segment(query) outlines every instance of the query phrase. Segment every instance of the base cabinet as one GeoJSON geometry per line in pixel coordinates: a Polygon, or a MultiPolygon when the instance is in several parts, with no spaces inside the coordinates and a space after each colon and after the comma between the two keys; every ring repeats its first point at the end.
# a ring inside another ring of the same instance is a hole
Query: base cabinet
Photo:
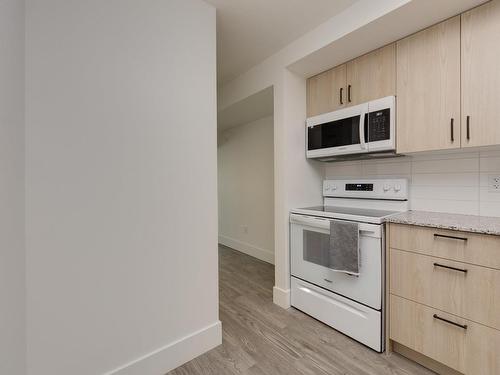
{"type": "Polygon", "coordinates": [[[405,355],[400,348],[412,353],[408,357],[441,374],[490,375],[500,375],[500,271],[498,261],[500,257],[500,236],[485,235],[399,224],[389,224],[389,239],[387,245],[389,314],[388,312],[389,339],[395,350],[405,355]]]}
{"type": "Polygon", "coordinates": [[[500,331],[458,317],[397,296],[391,296],[391,320],[390,335],[391,339],[403,345],[466,375],[493,375],[500,374],[500,331]]]}

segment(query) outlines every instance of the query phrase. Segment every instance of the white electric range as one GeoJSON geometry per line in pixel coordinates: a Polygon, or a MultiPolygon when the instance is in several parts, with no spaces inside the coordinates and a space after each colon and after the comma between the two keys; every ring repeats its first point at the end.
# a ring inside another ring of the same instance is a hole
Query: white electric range
{"type": "Polygon", "coordinates": [[[291,287],[291,305],[314,317],[373,349],[379,352],[384,352],[384,318],[385,230],[384,219],[389,215],[408,210],[408,185],[406,179],[361,179],[357,180],[325,180],[323,186],[324,206],[295,209],[290,213],[291,287]],[[329,250],[330,219],[357,222],[359,231],[360,275],[356,276],[337,272],[313,261],[328,255],[329,250]]]}

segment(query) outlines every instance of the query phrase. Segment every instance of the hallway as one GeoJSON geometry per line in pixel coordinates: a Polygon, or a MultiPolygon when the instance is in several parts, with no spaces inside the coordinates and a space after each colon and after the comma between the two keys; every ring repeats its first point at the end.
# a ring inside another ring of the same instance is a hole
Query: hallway
{"type": "Polygon", "coordinates": [[[313,375],[317,374],[326,375],[427,375],[431,372],[395,354],[388,357],[378,354],[303,313],[293,308],[284,310],[272,303],[272,290],[274,283],[274,266],[223,246],[219,246],[220,317],[223,327],[223,345],[189,362],[168,374],[173,375],[222,375],[227,374],[266,375],[313,375]]]}

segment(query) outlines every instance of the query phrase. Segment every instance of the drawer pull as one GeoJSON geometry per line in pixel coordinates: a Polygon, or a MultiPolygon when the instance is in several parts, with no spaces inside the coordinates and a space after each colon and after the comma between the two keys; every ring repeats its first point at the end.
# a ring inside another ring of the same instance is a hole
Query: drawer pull
{"type": "Polygon", "coordinates": [[[465,330],[467,330],[467,325],[463,325],[449,320],[444,318],[439,317],[436,313],[435,315],[434,313],[433,318],[450,324],[461,328],[465,330]]]}
{"type": "Polygon", "coordinates": [[[333,281],[328,279],[324,278],[324,282],[325,281],[329,283],[333,283],[333,281]]]}
{"type": "Polygon", "coordinates": [[[437,238],[443,238],[459,240],[463,241],[467,241],[468,239],[464,237],[451,236],[447,235],[437,234],[435,232],[434,237],[437,238]]]}
{"type": "Polygon", "coordinates": [[[444,265],[438,263],[434,263],[432,264],[436,267],[439,267],[456,271],[463,272],[465,274],[469,271],[466,269],[462,269],[450,266],[444,265]]]}

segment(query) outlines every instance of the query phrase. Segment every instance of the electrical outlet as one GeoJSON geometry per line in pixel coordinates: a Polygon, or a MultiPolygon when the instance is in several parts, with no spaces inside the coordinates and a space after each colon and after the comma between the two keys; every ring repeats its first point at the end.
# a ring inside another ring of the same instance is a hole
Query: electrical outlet
{"type": "Polygon", "coordinates": [[[494,192],[500,192],[500,175],[490,175],[488,179],[488,183],[489,191],[494,192]]]}

